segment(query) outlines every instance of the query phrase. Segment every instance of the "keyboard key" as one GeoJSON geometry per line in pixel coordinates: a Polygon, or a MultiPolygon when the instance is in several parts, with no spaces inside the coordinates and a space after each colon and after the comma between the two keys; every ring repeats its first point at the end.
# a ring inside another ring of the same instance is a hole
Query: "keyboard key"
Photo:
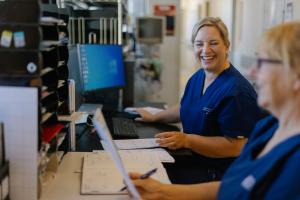
{"type": "Polygon", "coordinates": [[[139,138],[138,133],[137,135],[136,127],[132,119],[122,118],[114,118],[112,119],[113,123],[114,135],[112,135],[116,138],[124,139],[128,139],[139,138]]]}

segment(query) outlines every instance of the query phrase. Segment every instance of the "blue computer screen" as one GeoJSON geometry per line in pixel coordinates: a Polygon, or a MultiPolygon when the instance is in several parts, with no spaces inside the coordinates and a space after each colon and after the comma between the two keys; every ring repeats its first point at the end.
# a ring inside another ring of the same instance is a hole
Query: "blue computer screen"
{"type": "Polygon", "coordinates": [[[118,45],[100,45],[84,44],[82,45],[78,45],[78,49],[79,59],[82,76],[84,91],[91,91],[100,89],[125,86],[125,82],[124,67],[122,55],[122,47],[118,45]]]}

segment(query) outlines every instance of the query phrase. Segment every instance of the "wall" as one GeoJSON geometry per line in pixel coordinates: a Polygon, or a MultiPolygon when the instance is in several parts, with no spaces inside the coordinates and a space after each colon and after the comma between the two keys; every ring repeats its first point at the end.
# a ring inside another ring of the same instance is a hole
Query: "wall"
{"type": "Polygon", "coordinates": [[[181,47],[180,54],[180,95],[183,94],[186,83],[190,77],[195,71],[199,69],[200,65],[201,64],[197,63],[194,55],[192,45],[190,40],[193,26],[195,23],[199,21],[208,14],[215,17],[220,17],[228,27],[230,33],[230,37],[232,37],[232,30],[233,24],[232,26],[233,18],[232,20],[233,4],[233,0],[185,0],[181,2],[181,27],[180,32],[181,30],[180,49],[181,47]],[[209,13],[206,13],[207,7],[207,2],[209,2],[209,13]]]}
{"type": "MultiPolygon", "coordinates": [[[[266,15],[266,11],[264,7],[266,2],[270,2],[270,0],[235,0],[237,3],[237,12],[239,13],[242,8],[242,11],[238,17],[242,18],[241,22],[236,24],[236,29],[235,46],[233,54],[233,62],[237,65],[241,72],[247,75],[247,71],[255,61],[255,53],[257,45],[261,36],[263,32],[266,28],[266,21],[265,23],[266,15]]],[[[288,0],[294,2],[294,8],[293,12],[294,20],[300,20],[300,0],[288,0]]],[[[275,14],[278,15],[278,13],[282,12],[283,7],[278,6],[274,11],[275,14]]],[[[275,1],[272,2],[280,2],[280,0],[275,1]]],[[[281,0],[283,2],[285,0],[281,0]]]]}
{"type": "MultiPolygon", "coordinates": [[[[165,36],[163,43],[159,45],[155,45],[151,47],[145,47],[149,49],[159,55],[162,70],[161,75],[161,89],[157,92],[149,92],[149,90],[152,90],[150,85],[146,85],[142,82],[136,81],[136,95],[136,100],[143,100],[155,102],[165,102],[169,105],[173,105],[178,103],[179,95],[179,78],[180,48],[179,43],[180,33],[179,29],[180,25],[180,0],[129,0],[129,13],[131,17],[131,21],[135,20],[135,17],[142,16],[153,15],[153,5],[176,5],[175,28],[175,32],[174,36],[165,36]]],[[[143,49],[144,46],[140,45],[137,47],[143,49]]]]}
{"type": "Polygon", "coordinates": [[[210,3],[211,16],[215,17],[219,17],[223,20],[227,27],[229,32],[230,41],[232,41],[233,20],[233,0],[211,0],[210,3]]]}
{"type": "Polygon", "coordinates": [[[168,103],[168,105],[173,105],[178,103],[179,89],[179,65],[180,61],[179,57],[180,49],[179,43],[180,33],[180,16],[179,12],[180,8],[180,0],[149,0],[149,9],[153,14],[153,5],[176,5],[175,28],[175,32],[174,36],[165,36],[163,44],[160,47],[160,56],[162,64],[162,73],[161,77],[162,83],[162,88],[158,94],[153,97],[159,101],[163,101],[168,103]]]}
{"type": "MultiPolygon", "coordinates": [[[[206,2],[210,1],[210,16],[221,17],[229,29],[231,40],[231,45],[230,60],[242,73],[246,74],[248,68],[252,65],[255,60],[255,50],[260,37],[264,30],[264,2],[269,0],[180,0],[132,0],[135,7],[139,7],[139,11],[133,13],[136,15],[140,14],[142,9],[144,13],[151,13],[151,9],[154,4],[174,4],[177,6],[176,25],[176,30],[175,37],[166,37],[164,43],[160,48],[161,59],[163,62],[163,71],[162,78],[164,86],[160,93],[149,98],[156,101],[163,101],[167,102],[171,105],[179,102],[181,96],[184,91],[185,85],[191,74],[195,72],[199,67],[194,57],[192,46],[190,42],[191,31],[194,24],[205,16],[206,2]]],[[[289,0],[294,2],[294,19],[300,20],[300,0],[289,0]]]]}
{"type": "Polygon", "coordinates": [[[180,78],[179,98],[181,97],[184,91],[186,83],[192,74],[198,69],[200,65],[196,61],[193,51],[191,40],[192,29],[195,23],[199,21],[203,17],[205,16],[205,7],[204,0],[185,0],[181,1],[180,16],[180,20],[181,24],[180,29],[181,34],[180,39],[180,75],[179,80],[180,78]]]}
{"type": "Polygon", "coordinates": [[[237,18],[241,19],[241,21],[236,20],[236,32],[234,40],[235,44],[234,50],[232,54],[233,61],[238,69],[243,73],[246,73],[247,69],[253,64],[257,43],[263,31],[263,6],[264,2],[260,0],[237,0],[237,18]]]}

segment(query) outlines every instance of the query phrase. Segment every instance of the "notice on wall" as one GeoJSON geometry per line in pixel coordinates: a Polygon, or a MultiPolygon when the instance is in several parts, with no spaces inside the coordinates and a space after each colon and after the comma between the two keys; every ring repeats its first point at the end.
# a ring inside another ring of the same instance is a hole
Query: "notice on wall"
{"type": "Polygon", "coordinates": [[[294,17],[294,4],[293,0],[285,0],[285,4],[284,17],[283,21],[285,22],[292,21],[294,17]]]}
{"type": "Polygon", "coordinates": [[[156,16],[160,16],[165,17],[165,25],[166,29],[165,34],[168,36],[174,36],[175,34],[175,24],[176,6],[174,5],[154,5],[154,15],[156,16]]]}
{"type": "Polygon", "coordinates": [[[284,0],[265,0],[264,3],[264,21],[263,28],[266,29],[281,23],[283,22],[284,6],[283,8],[284,2],[284,0]]]}
{"type": "Polygon", "coordinates": [[[293,20],[294,16],[294,0],[265,0],[264,3],[264,21],[263,28],[266,29],[279,24],[293,20]]]}

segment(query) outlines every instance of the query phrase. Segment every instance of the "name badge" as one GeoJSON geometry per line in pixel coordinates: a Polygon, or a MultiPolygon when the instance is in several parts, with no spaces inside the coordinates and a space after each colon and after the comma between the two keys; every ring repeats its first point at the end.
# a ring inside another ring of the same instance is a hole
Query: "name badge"
{"type": "Polygon", "coordinates": [[[248,175],[241,183],[241,185],[245,190],[250,191],[251,191],[254,186],[256,182],[256,180],[254,176],[253,175],[248,175]]]}

